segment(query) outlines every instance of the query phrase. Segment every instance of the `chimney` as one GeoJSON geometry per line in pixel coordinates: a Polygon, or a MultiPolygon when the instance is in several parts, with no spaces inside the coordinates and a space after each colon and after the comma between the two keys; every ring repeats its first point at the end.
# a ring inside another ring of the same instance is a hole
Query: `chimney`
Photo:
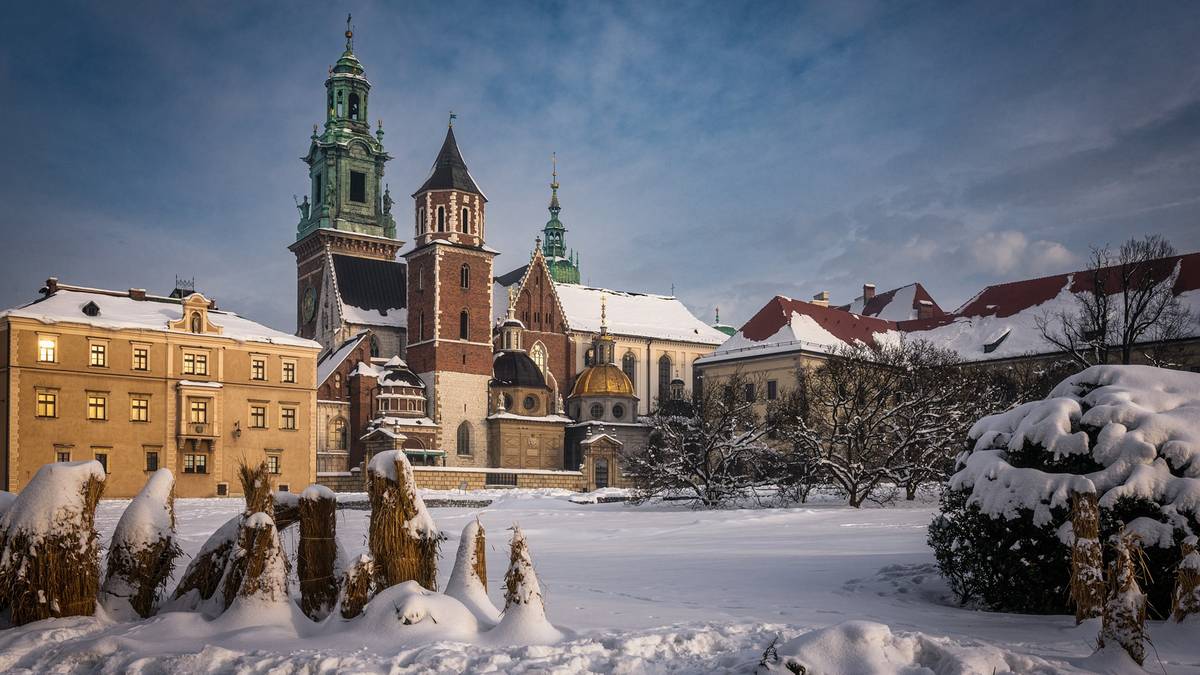
{"type": "Polygon", "coordinates": [[[813,296],[812,304],[824,307],[829,307],[829,291],[821,291],[813,296]]]}
{"type": "Polygon", "coordinates": [[[39,291],[48,296],[52,295],[58,291],[58,281],[57,277],[51,277],[46,280],[45,286],[39,291]]]}
{"type": "Polygon", "coordinates": [[[130,298],[139,301],[144,301],[146,298],[146,289],[130,288],[128,294],[130,298]]]}
{"type": "Polygon", "coordinates": [[[876,289],[875,284],[864,284],[862,288],[862,298],[864,302],[868,301],[875,297],[876,289]]]}
{"type": "Polygon", "coordinates": [[[927,319],[935,317],[935,310],[932,301],[928,300],[921,300],[918,302],[917,313],[917,319],[927,319]]]}

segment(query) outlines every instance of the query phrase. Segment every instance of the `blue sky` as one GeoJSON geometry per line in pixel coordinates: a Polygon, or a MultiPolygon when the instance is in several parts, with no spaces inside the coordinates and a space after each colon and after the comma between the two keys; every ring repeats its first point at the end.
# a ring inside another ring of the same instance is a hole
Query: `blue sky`
{"type": "Polygon", "coordinates": [[[0,166],[0,307],[28,301],[48,275],[79,284],[169,292],[176,274],[190,278],[225,307],[285,330],[294,330],[294,196],[307,188],[304,155],[312,124],[321,120],[325,71],[341,52],[345,13],[354,12],[355,46],[373,84],[371,114],[384,120],[392,194],[406,195],[423,181],[443,137],[447,110],[455,110],[459,145],[489,201],[489,244],[500,250],[498,273],[523,264],[546,218],[550,153],[557,151],[568,245],[581,251],[584,282],[616,288],[677,294],[705,319],[719,305],[727,322],[742,322],[776,293],[801,298],[829,289],[836,303],[852,300],[866,281],[885,289],[921,280],[945,308],[953,308],[987,283],[1068,271],[1085,261],[1088,246],[1158,232],[1184,251],[1200,249],[1200,10],[1196,3],[925,3],[921,2],[739,3],[72,3],[41,2],[6,10],[0,54],[0,123],[9,157],[0,166]]]}

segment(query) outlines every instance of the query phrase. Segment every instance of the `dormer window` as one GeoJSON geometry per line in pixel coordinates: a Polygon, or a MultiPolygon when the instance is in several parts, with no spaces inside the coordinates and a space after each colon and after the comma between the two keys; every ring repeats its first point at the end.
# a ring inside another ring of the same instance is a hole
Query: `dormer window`
{"type": "Polygon", "coordinates": [[[82,312],[89,317],[97,317],[100,313],[100,308],[94,301],[90,301],[82,307],[82,312]]]}
{"type": "Polygon", "coordinates": [[[984,344],[983,349],[984,353],[992,353],[1002,344],[1011,333],[1011,329],[1006,329],[996,338],[990,342],[984,344]]]}

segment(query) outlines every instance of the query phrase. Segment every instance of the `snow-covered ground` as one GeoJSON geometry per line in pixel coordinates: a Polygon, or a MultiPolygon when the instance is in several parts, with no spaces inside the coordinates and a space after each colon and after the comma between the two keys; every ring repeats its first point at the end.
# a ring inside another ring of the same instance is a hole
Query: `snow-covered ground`
{"type": "MultiPolygon", "coordinates": [[[[1116,658],[1089,659],[1097,631],[1095,621],[1076,627],[1072,617],[1003,615],[955,607],[925,545],[926,527],[937,507],[932,503],[855,510],[829,503],[800,508],[694,511],[682,505],[575,504],[565,492],[496,491],[486,496],[497,500],[484,509],[438,508],[431,513],[450,538],[443,547],[439,583],[446,584],[464,524],[477,515],[488,532],[488,594],[501,607],[509,525],[520,523],[542,584],[549,619],[568,636],[554,646],[486,646],[429,641],[428,634],[350,630],[339,617],[317,626],[301,616],[223,616],[210,623],[194,613],[170,612],[136,623],[118,623],[99,617],[53,620],[0,631],[0,672],[95,671],[113,673],[196,672],[479,672],[750,673],[773,641],[780,656],[797,655],[810,665],[810,673],[1126,672],[1131,665],[1116,658]]],[[[1151,623],[1154,646],[1146,663],[1149,672],[1200,673],[1200,623],[1151,623]]],[[[212,532],[243,507],[239,499],[178,500],[181,545],[189,559],[212,532]]],[[[364,551],[368,511],[340,510],[338,539],[351,553],[364,551]]],[[[106,543],[127,500],[102,502],[96,521],[106,543]]],[[[294,554],[295,528],[283,537],[294,554]]]]}

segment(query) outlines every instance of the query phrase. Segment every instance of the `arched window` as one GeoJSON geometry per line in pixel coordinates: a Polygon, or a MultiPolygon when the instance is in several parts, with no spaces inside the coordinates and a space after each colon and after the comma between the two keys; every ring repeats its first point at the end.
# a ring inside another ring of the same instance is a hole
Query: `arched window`
{"type": "Polygon", "coordinates": [[[425,207],[424,206],[418,208],[416,226],[418,234],[424,234],[426,227],[425,207]]]}
{"type": "Polygon", "coordinates": [[[468,455],[472,454],[471,441],[471,428],[469,422],[464,421],[458,426],[457,433],[457,455],[468,455]]]}
{"type": "Polygon", "coordinates": [[[346,450],[346,424],[343,418],[338,417],[333,419],[330,424],[329,431],[329,440],[334,450],[346,450]]]}
{"type": "Polygon", "coordinates": [[[437,213],[437,232],[446,232],[446,214],[444,206],[438,206],[437,213]]]}
{"type": "Polygon", "coordinates": [[[340,91],[337,91],[336,96],[336,117],[344,117],[345,113],[343,96],[344,92],[340,91]]]}
{"type": "Polygon", "coordinates": [[[463,207],[461,213],[460,231],[464,233],[471,233],[470,226],[469,210],[467,207],[463,207]]]}
{"type": "Polygon", "coordinates": [[[426,337],[425,326],[425,315],[423,311],[420,311],[418,319],[418,339],[423,341],[426,337]]]}
{"type": "Polygon", "coordinates": [[[349,117],[353,120],[360,121],[360,106],[359,104],[360,100],[357,93],[351,93],[349,97],[349,117]]]}
{"type": "Polygon", "coordinates": [[[378,340],[376,336],[372,334],[370,338],[370,355],[373,357],[378,357],[380,354],[380,348],[378,340]]]}
{"type": "Polygon", "coordinates": [[[635,393],[637,389],[637,360],[636,355],[632,352],[627,352],[622,359],[622,370],[634,386],[635,393]]]}
{"type": "Polygon", "coordinates": [[[669,394],[672,366],[672,361],[668,355],[663,354],[658,361],[658,395],[660,399],[665,399],[669,394]]]}
{"type": "Polygon", "coordinates": [[[460,312],[459,325],[459,334],[461,340],[469,340],[469,315],[466,309],[460,312]]]}
{"type": "Polygon", "coordinates": [[[546,348],[541,341],[537,341],[531,348],[529,353],[530,357],[542,372],[544,376],[547,372],[548,362],[548,353],[546,348]]]}
{"type": "Polygon", "coordinates": [[[193,313],[191,317],[190,324],[191,332],[196,333],[202,333],[202,321],[201,317],[199,313],[193,313]]]}
{"type": "Polygon", "coordinates": [[[460,287],[467,290],[470,286],[470,270],[469,265],[463,264],[460,269],[460,287]]]}

